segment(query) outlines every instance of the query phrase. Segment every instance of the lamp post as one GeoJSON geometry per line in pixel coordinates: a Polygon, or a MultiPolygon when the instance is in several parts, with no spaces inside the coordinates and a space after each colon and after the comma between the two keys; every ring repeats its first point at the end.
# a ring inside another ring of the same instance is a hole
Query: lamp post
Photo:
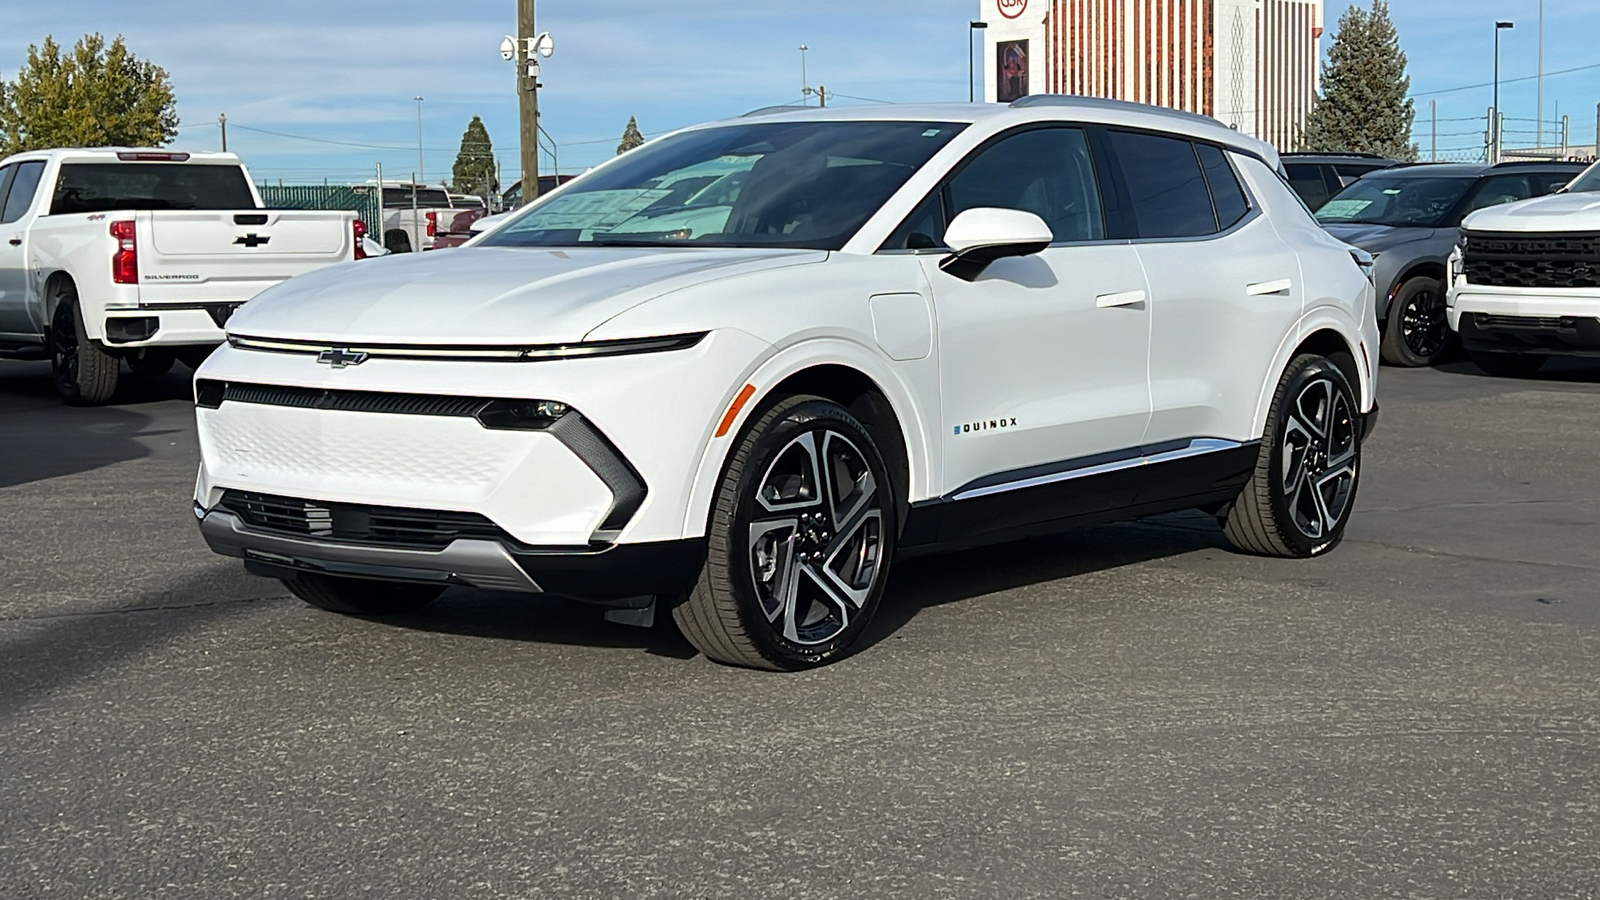
{"type": "Polygon", "coordinates": [[[423,97],[419,95],[413,98],[417,104],[417,126],[419,159],[418,178],[419,183],[425,181],[424,173],[423,150],[422,109],[423,97]]]}
{"type": "Polygon", "coordinates": [[[988,25],[987,21],[969,21],[969,102],[975,102],[975,75],[973,58],[974,54],[974,31],[987,29],[988,25]]]}
{"type": "Polygon", "coordinates": [[[806,54],[809,48],[807,44],[803,44],[798,47],[801,56],[802,72],[802,98],[809,98],[810,91],[806,68],[806,54]]]}
{"type": "Polygon", "coordinates": [[[1500,127],[1499,88],[1499,57],[1500,35],[1501,30],[1514,28],[1514,23],[1509,21],[1496,21],[1495,25],[1493,95],[1493,100],[1489,125],[1492,149],[1490,161],[1492,165],[1500,161],[1502,134],[1500,127]]]}

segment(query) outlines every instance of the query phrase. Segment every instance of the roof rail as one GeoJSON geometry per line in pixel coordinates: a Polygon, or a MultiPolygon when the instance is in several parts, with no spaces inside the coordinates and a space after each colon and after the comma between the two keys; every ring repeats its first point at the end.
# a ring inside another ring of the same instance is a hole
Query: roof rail
{"type": "Polygon", "coordinates": [[[1022,97],[1009,104],[1013,108],[1026,108],[1038,106],[1067,106],[1138,112],[1205,122],[1223,128],[1228,127],[1215,118],[1191,112],[1129,101],[1078,95],[1056,94],[1035,94],[1022,97]]]}
{"type": "Polygon", "coordinates": [[[802,105],[775,105],[758,108],[745,113],[740,116],[741,118],[748,117],[753,117],[774,114],[778,113],[813,109],[813,107],[802,105]]]}
{"type": "Polygon", "coordinates": [[[1544,165],[1566,163],[1570,163],[1574,165],[1588,165],[1578,161],[1571,161],[1560,159],[1518,159],[1516,160],[1505,160],[1499,163],[1494,164],[1491,168],[1496,168],[1531,165],[1544,165]]]}
{"type": "Polygon", "coordinates": [[[1279,153],[1280,157],[1313,156],[1336,156],[1357,158],[1384,159],[1390,159],[1377,153],[1346,151],[1290,151],[1279,153]]]}

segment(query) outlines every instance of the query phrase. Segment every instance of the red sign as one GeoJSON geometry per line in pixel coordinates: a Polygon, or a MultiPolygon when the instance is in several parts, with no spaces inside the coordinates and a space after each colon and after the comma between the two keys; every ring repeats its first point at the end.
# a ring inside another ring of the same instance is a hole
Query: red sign
{"type": "Polygon", "coordinates": [[[1026,10],[1028,0],[997,0],[997,6],[1000,13],[1007,18],[1014,19],[1022,15],[1026,10]]]}

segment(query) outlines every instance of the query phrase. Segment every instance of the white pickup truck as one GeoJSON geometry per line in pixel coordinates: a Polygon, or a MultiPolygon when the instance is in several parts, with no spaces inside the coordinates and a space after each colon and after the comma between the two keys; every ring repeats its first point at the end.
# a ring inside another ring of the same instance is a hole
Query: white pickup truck
{"type": "Polygon", "coordinates": [[[385,181],[381,192],[384,211],[383,245],[390,253],[406,253],[433,249],[436,237],[442,232],[449,230],[455,215],[468,210],[466,206],[457,207],[444,186],[385,181]]]}
{"type": "Polygon", "coordinates": [[[1447,319],[1474,363],[1488,374],[1506,377],[1533,375],[1553,356],[1600,358],[1600,166],[1597,162],[1555,194],[1479,210],[1463,220],[1459,245],[1450,259],[1450,285],[1447,297],[1447,319]]]}
{"type": "Polygon", "coordinates": [[[51,359],[57,390],[69,404],[96,404],[108,401],[115,391],[124,360],[135,373],[162,373],[178,360],[195,367],[225,338],[223,325],[234,310],[266,288],[311,269],[361,258],[364,226],[352,211],[265,210],[245,168],[234,154],[107,148],[30,151],[0,160],[0,356],[51,359]]]}

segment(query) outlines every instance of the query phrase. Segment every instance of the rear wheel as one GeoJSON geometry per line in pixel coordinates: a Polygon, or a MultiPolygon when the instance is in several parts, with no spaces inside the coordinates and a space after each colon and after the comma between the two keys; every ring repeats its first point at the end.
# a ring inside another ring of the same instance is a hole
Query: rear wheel
{"type": "Polygon", "coordinates": [[[1434,365],[1443,358],[1450,344],[1450,333],[1447,322],[1445,296],[1440,280],[1419,276],[1405,282],[1391,302],[1381,345],[1382,359],[1389,364],[1404,367],[1420,367],[1434,365]]]}
{"type": "Polygon", "coordinates": [[[707,560],[692,593],[672,611],[681,632],[709,658],[727,664],[774,670],[794,670],[824,665],[845,655],[860,637],[880,602],[897,533],[897,511],[883,458],[864,427],[842,407],[819,397],[797,396],[779,402],[760,415],[738,443],[719,482],[710,523],[707,560]]]}
{"type": "Polygon", "coordinates": [[[1307,354],[1297,357],[1287,369],[1274,396],[1255,470],[1224,520],[1224,534],[1235,547],[1247,552],[1276,557],[1303,558],[1322,554],[1338,545],[1352,510],[1359,478],[1361,449],[1355,396],[1342,369],[1325,357],[1307,354]]]}
{"type": "Polygon", "coordinates": [[[442,586],[331,576],[309,573],[300,573],[281,581],[289,591],[304,601],[323,610],[349,615],[376,616],[396,615],[416,611],[436,599],[445,590],[442,586]]]}
{"type": "Polygon", "coordinates": [[[1497,377],[1526,377],[1537,373],[1547,361],[1547,356],[1532,354],[1522,354],[1476,351],[1469,351],[1468,356],[1473,363],[1486,374],[1497,377]]]}
{"type": "Polygon", "coordinates": [[[110,401],[116,390],[120,371],[120,360],[88,337],[78,304],[75,287],[69,282],[58,281],[52,291],[55,308],[49,338],[52,372],[57,393],[67,403],[73,405],[99,405],[110,401]]]}

